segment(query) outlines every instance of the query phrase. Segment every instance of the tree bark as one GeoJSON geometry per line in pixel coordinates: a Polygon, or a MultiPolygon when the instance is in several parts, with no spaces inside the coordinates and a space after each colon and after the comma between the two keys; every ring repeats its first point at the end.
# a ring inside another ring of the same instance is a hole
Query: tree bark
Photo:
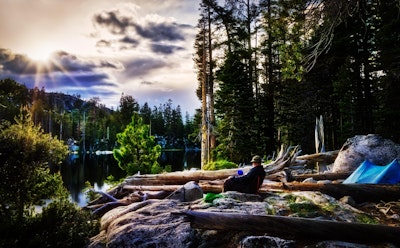
{"type": "MultiPolygon", "coordinates": [[[[258,192],[263,193],[270,193],[276,191],[317,191],[331,196],[337,199],[339,199],[345,196],[351,196],[356,203],[368,202],[393,201],[398,201],[400,198],[400,185],[367,184],[350,184],[332,183],[328,184],[312,183],[300,183],[296,182],[292,183],[287,183],[269,182],[265,181],[258,192]]],[[[221,193],[223,188],[223,181],[200,181],[199,185],[203,190],[204,192],[217,193],[221,193]]]]}
{"type": "MultiPolygon", "coordinates": [[[[240,169],[245,173],[246,173],[251,169],[250,165],[241,168],[227,169],[212,171],[201,170],[193,171],[180,171],[161,174],[153,174],[139,175],[131,176],[125,179],[125,183],[131,185],[182,185],[190,181],[194,181],[198,182],[201,180],[218,180],[225,179],[233,175],[237,175],[237,171],[240,169]]],[[[296,157],[299,152],[298,147],[291,147],[285,148],[283,145],[276,159],[268,164],[263,164],[267,175],[279,172],[294,162],[296,157]]]]}
{"type": "Polygon", "coordinates": [[[400,198],[400,185],[370,184],[342,184],[340,183],[336,184],[300,183],[272,183],[270,184],[265,184],[261,187],[260,192],[267,192],[273,189],[285,190],[290,191],[318,191],[325,194],[329,195],[337,199],[339,199],[345,196],[350,196],[354,199],[356,203],[369,202],[392,201],[398,201],[400,198]]]}
{"type": "Polygon", "coordinates": [[[306,161],[314,163],[319,162],[323,162],[328,164],[333,163],[337,156],[339,152],[339,150],[334,150],[336,151],[331,151],[306,155],[297,156],[296,160],[306,160],[306,161]]]}
{"type": "Polygon", "coordinates": [[[315,180],[331,180],[346,179],[351,173],[348,172],[344,173],[331,173],[327,172],[329,173],[323,173],[309,174],[295,175],[291,175],[292,180],[295,181],[302,181],[308,178],[312,178],[315,180]]]}
{"type": "Polygon", "coordinates": [[[376,243],[389,242],[393,242],[399,244],[400,231],[400,227],[395,227],[383,225],[374,225],[364,224],[312,219],[295,217],[277,216],[267,216],[243,214],[191,211],[185,212],[194,228],[216,230],[228,230],[247,231],[272,234],[273,235],[298,238],[303,239],[324,239],[363,242],[372,242],[376,243]]]}

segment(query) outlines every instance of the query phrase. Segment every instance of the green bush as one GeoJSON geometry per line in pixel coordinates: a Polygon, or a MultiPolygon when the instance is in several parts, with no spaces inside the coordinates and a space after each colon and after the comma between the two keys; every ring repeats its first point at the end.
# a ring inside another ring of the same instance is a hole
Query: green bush
{"type": "Polygon", "coordinates": [[[209,163],[204,166],[204,170],[215,170],[226,169],[237,168],[238,166],[238,165],[232,162],[222,159],[220,160],[214,161],[209,163]]]}
{"type": "Polygon", "coordinates": [[[4,123],[0,124],[0,205],[4,214],[10,218],[17,218],[19,222],[24,216],[28,214],[32,206],[42,199],[48,199],[59,196],[62,190],[62,181],[60,176],[56,174],[50,174],[49,164],[58,165],[64,159],[68,152],[67,146],[65,145],[54,136],[44,133],[40,126],[36,126],[32,121],[29,114],[23,114],[21,109],[21,115],[15,119],[16,124],[4,123]]]}
{"type": "Polygon", "coordinates": [[[0,247],[84,247],[90,237],[98,233],[98,225],[97,220],[92,219],[89,213],[84,212],[68,200],[68,192],[64,186],[60,173],[50,173],[49,164],[56,165],[62,161],[68,152],[67,146],[54,136],[44,133],[42,129],[31,121],[29,114],[22,114],[15,120],[15,124],[5,123],[0,123],[0,231],[1,235],[0,242],[0,247]],[[42,213],[38,213],[35,204],[43,205],[44,199],[48,199],[53,202],[44,208],[42,213]]]}
{"type": "Polygon", "coordinates": [[[150,135],[149,125],[144,124],[142,118],[137,113],[133,113],[131,124],[128,124],[123,132],[117,134],[117,142],[119,143],[120,147],[113,150],[113,156],[118,162],[120,168],[127,172],[128,175],[132,175],[138,172],[145,174],[158,171],[157,165],[158,165],[157,160],[161,153],[161,146],[156,144],[155,137],[150,135]]]}
{"type": "Polygon", "coordinates": [[[84,247],[88,244],[89,238],[97,234],[99,230],[99,221],[93,218],[90,212],[82,211],[76,204],[72,203],[67,199],[53,201],[48,207],[44,208],[42,214],[39,214],[33,221],[31,230],[36,230],[34,235],[27,245],[27,247],[84,247]]]}
{"type": "Polygon", "coordinates": [[[75,247],[84,247],[89,243],[89,238],[97,234],[99,229],[99,221],[93,218],[90,213],[82,210],[75,204],[70,202],[66,197],[62,199],[54,201],[44,208],[42,213],[24,218],[22,222],[8,223],[8,226],[1,225],[1,229],[3,238],[0,239],[0,247],[56,247],[60,248],[75,247]]]}

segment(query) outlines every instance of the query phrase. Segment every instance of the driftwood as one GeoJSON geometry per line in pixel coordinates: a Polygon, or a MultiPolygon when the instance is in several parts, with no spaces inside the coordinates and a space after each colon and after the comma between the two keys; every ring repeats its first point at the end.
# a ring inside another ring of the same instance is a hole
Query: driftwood
{"type": "Polygon", "coordinates": [[[400,227],[395,227],[383,225],[374,225],[312,219],[296,217],[276,216],[267,216],[243,214],[191,211],[186,211],[185,213],[194,228],[214,230],[228,230],[247,231],[265,233],[292,238],[307,239],[311,239],[324,240],[322,239],[349,241],[378,243],[387,242],[392,242],[395,244],[400,244],[400,227]]]}
{"type": "Polygon", "coordinates": [[[327,172],[329,173],[324,173],[306,174],[292,175],[290,176],[293,182],[294,181],[302,181],[308,178],[313,178],[313,179],[318,181],[321,180],[332,180],[345,179],[351,174],[350,172],[342,173],[335,173],[327,172]]]}
{"type": "Polygon", "coordinates": [[[122,199],[118,199],[108,193],[97,191],[95,193],[101,194],[103,199],[102,201],[103,203],[92,204],[88,204],[88,206],[85,206],[84,209],[91,210],[93,215],[102,216],[107,212],[119,206],[126,206],[132,203],[137,202],[143,201],[149,199],[162,199],[171,194],[173,192],[160,189],[158,189],[156,193],[138,192],[140,193],[132,193],[122,199]],[[107,200],[104,202],[104,198],[107,200]]]}
{"type": "MultiPolygon", "coordinates": [[[[325,184],[319,183],[300,183],[296,182],[292,183],[286,183],[270,182],[264,181],[259,191],[261,193],[269,193],[279,191],[289,192],[292,191],[317,191],[331,196],[337,199],[339,199],[345,196],[351,196],[356,203],[369,202],[378,202],[383,201],[387,202],[400,200],[400,185],[368,184],[352,184],[330,183],[325,184]]],[[[199,185],[203,190],[204,192],[217,193],[221,193],[223,188],[223,181],[217,181],[200,181],[199,185]]]]}
{"type": "MultiPolygon", "coordinates": [[[[233,175],[237,175],[237,171],[240,169],[245,173],[251,169],[251,166],[246,166],[242,168],[226,169],[214,171],[197,170],[193,171],[181,171],[159,174],[153,175],[149,174],[143,175],[137,175],[131,176],[125,179],[125,184],[130,185],[182,185],[190,181],[194,181],[198,182],[201,180],[218,180],[225,179],[233,175]]],[[[268,164],[263,164],[267,175],[279,172],[290,165],[295,162],[297,156],[301,151],[298,150],[298,147],[291,147],[285,148],[283,145],[276,159],[268,164]]]]}
{"type": "Polygon", "coordinates": [[[277,184],[272,184],[262,188],[261,192],[268,192],[268,189],[282,189],[290,191],[318,191],[325,194],[329,195],[337,199],[339,199],[345,196],[351,196],[356,203],[369,202],[392,201],[396,201],[400,200],[400,185],[369,184],[352,184],[330,183],[326,184],[306,183],[281,183],[281,185],[277,184]]]}
{"type": "Polygon", "coordinates": [[[324,162],[322,163],[330,164],[334,162],[339,152],[339,150],[334,150],[336,151],[333,151],[318,153],[307,155],[296,156],[296,160],[305,160],[311,163],[324,162]]]}

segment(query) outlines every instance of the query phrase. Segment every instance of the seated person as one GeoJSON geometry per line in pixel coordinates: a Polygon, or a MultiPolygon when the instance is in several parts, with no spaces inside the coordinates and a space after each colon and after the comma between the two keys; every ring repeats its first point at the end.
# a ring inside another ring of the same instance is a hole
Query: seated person
{"type": "Polygon", "coordinates": [[[251,161],[253,167],[246,175],[230,177],[225,180],[223,192],[230,191],[236,191],[244,193],[257,194],[262,184],[266,174],[264,169],[261,163],[261,157],[256,154],[251,161]]]}

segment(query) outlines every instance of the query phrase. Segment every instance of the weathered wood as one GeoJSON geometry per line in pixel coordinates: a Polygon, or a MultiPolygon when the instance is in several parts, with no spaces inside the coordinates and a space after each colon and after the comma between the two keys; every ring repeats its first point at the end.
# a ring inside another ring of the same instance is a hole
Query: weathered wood
{"type": "MultiPolygon", "coordinates": [[[[317,183],[301,183],[297,182],[289,183],[278,183],[265,180],[259,191],[261,193],[266,193],[274,191],[318,191],[338,199],[342,198],[344,196],[350,196],[354,199],[356,203],[371,202],[378,202],[383,201],[387,202],[392,201],[398,201],[400,198],[400,185],[368,184],[351,184],[331,183],[327,184],[317,183]]],[[[223,188],[223,181],[200,181],[199,185],[205,193],[221,193],[223,188]]]]}
{"type": "Polygon", "coordinates": [[[336,198],[339,199],[344,196],[350,196],[354,199],[356,203],[369,202],[392,201],[398,201],[400,198],[400,185],[369,184],[350,184],[332,183],[328,184],[310,183],[298,183],[275,183],[263,184],[259,192],[268,192],[269,189],[281,189],[289,191],[318,191],[336,198]]]}
{"type": "Polygon", "coordinates": [[[182,185],[125,185],[124,184],[123,189],[133,191],[168,191],[172,192],[179,189],[180,188],[184,186],[182,185]]]}
{"type": "Polygon", "coordinates": [[[333,173],[327,172],[329,173],[323,173],[307,174],[295,175],[291,175],[291,178],[295,181],[302,181],[308,178],[312,178],[315,180],[331,180],[346,179],[351,173],[348,172],[344,173],[333,173]]]}
{"type": "Polygon", "coordinates": [[[334,150],[336,151],[331,151],[319,153],[303,155],[299,156],[296,157],[296,160],[305,160],[311,163],[323,162],[324,163],[329,164],[333,163],[337,156],[339,152],[339,150],[334,150]]]}
{"type": "Polygon", "coordinates": [[[159,174],[151,174],[132,176],[125,179],[126,184],[133,185],[182,185],[190,181],[208,180],[225,179],[230,176],[237,174],[238,169],[242,169],[245,173],[250,170],[251,166],[247,166],[243,168],[226,169],[215,171],[195,170],[197,171],[181,171],[159,174]]]}
{"type": "Polygon", "coordinates": [[[295,217],[277,216],[266,216],[256,215],[213,212],[188,211],[185,212],[194,228],[214,230],[228,230],[247,231],[272,234],[276,236],[291,237],[299,239],[322,239],[349,241],[382,243],[383,242],[391,242],[398,245],[400,241],[400,227],[395,227],[383,225],[374,225],[312,219],[295,217]]]}
{"type": "MultiPolygon", "coordinates": [[[[218,180],[225,179],[233,175],[237,175],[237,171],[240,169],[246,174],[252,167],[250,166],[246,166],[241,168],[225,169],[214,171],[199,170],[191,171],[181,171],[159,174],[153,174],[137,175],[131,176],[125,179],[125,184],[130,185],[182,185],[190,181],[194,181],[198,182],[201,180],[218,180]]],[[[263,164],[267,175],[279,172],[284,168],[295,162],[295,159],[299,152],[298,147],[291,147],[285,148],[283,145],[276,159],[272,162],[268,164],[263,164]]]]}
{"type": "MultiPolygon", "coordinates": [[[[350,196],[354,199],[356,203],[369,202],[392,201],[396,201],[400,199],[400,186],[396,185],[368,184],[331,184],[309,183],[280,183],[265,181],[264,182],[260,189],[260,193],[266,193],[277,190],[284,191],[318,191],[336,198],[339,199],[344,196],[350,196]]],[[[162,186],[158,185],[154,186],[145,186],[125,185],[123,189],[133,191],[161,191],[172,192],[182,187],[182,185],[166,185],[162,186]]],[[[199,181],[199,185],[205,193],[221,193],[223,189],[223,180],[208,181],[199,181]]]]}

